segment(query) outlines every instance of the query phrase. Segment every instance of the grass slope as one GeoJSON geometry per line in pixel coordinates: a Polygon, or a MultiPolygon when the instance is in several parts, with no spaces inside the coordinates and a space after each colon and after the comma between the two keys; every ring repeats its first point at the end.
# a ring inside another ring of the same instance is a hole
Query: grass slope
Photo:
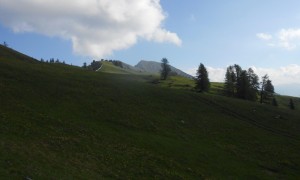
{"type": "Polygon", "coordinates": [[[159,86],[152,83],[153,77],[145,75],[122,74],[86,71],[80,68],[57,64],[40,63],[19,58],[1,46],[0,51],[0,168],[1,178],[8,179],[16,178],[49,179],[96,179],[103,178],[126,179],[154,178],[165,179],[281,179],[298,179],[300,175],[300,127],[299,112],[235,99],[231,99],[213,94],[200,94],[185,90],[159,86]],[[275,119],[279,113],[283,119],[275,119]]]}
{"type": "MultiPolygon", "coordinates": [[[[178,89],[189,90],[195,91],[195,81],[192,79],[187,78],[179,76],[170,76],[167,80],[163,81],[161,81],[158,75],[153,77],[155,77],[152,84],[157,84],[162,87],[166,87],[174,89],[178,89]]],[[[281,95],[276,94],[275,97],[276,98],[278,103],[279,109],[289,109],[289,105],[290,99],[293,99],[295,106],[298,107],[300,106],[300,98],[298,97],[293,97],[281,95]]],[[[224,83],[218,82],[211,82],[211,86],[209,92],[209,94],[218,95],[224,95],[224,83]]],[[[300,111],[300,108],[296,108],[296,111],[300,111]]],[[[258,100],[259,102],[259,96],[258,98],[257,102],[258,100]]]]}

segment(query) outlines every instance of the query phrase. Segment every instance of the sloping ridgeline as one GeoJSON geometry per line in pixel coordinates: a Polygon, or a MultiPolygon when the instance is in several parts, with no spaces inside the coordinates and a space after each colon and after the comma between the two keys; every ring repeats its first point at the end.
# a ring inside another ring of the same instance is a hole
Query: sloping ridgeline
{"type": "MultiPolygon", "coordinates": [[[[160,73],[162,68],[161,67],[161,63],[153,61],[149,61],[141,60],[135,67],[140,69],[146,72],[156,74],[160,73]]],[[[176,73],[177,75],[182,76],[188,78],[192,78],[194,77],[190,75],[172,66],[171,67],[171,71],[176,73]]]]}
{"type": "Polygon", "coordinates": [[[115,73],[86,71],[82,68],[60,64],[53,64],[41,63],[24,55],[20,57],[15,52],[0,45],[0,174],[2,179],[101,179],[105,178],[126,179],[156,178],[161,179],[300,179],[300,132],[299,111],[293,111],[225,97],[218,95],[202,94],[153,85],[149,75],[120,74],[115,73]]]}

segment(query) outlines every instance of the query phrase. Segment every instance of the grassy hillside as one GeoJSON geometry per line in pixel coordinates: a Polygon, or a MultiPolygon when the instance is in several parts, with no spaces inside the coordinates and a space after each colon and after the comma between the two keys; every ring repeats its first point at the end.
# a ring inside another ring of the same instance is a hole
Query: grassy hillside
{"type": "MultiPolygon", "coordinates": [[[[171,76],[166,80],[164,81],[160,80],[159,76],[158,75],[153,77],[153,79],[154,79],[152,83],[162,87],[166,87],[174,89],[180,89],[192,91],[195,91],[195,81],[192,79],[187,78],[179,76],[171,76]]],[[[276,94],[275,97],[278,103],[279,109],[289,109],[289,105],[290,99],[293,99],[294,103],[296,107],[295,111],[300,111],[300,98],[298,97],[293,97],[276,94]]],[[[220,82],[211,82],[211,84],[210,89],[208,93],[214,95],[224,95],[224,83],[220,82]]],[[[259,96],[257,101],[259,102],[259,96]]]]}
{"type": "Polygon", "coordinates": [[[294,110],[299,111],[300,111],[300,98],[296,97],[292,97],[288,96],[277,95],[276,98],[278,102],[278,106],[281,108],[284,108],[289,109],[289,105],[290,99],[293,99],[293,101],[295,105],[296,109],[294,110]]]}
{"type": "Polygon", "coordinates": [[[103,178],[126,179],[156,178],[163,179],[300,179],[300,112],[228,98],[212,94],[199,94],[185,89],[164,87],[159,86],[153,83],[153,76],[146,75],[123,74],[87,71],[80,68],[58,64],[49,64],[32,61],[25,56],[21,59],[12,52],[1,46],[0,51],[0,170],[1,179],[19,179],[28,177],[34,179],[96,179],[103,178]]]}

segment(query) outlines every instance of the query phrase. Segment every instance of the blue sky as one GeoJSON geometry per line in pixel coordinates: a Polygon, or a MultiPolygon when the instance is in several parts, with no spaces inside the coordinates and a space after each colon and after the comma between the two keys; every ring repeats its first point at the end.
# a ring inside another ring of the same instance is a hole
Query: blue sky
{"type": "Polygon", "coordinates": [[[181,47],[177,47],[171,44],[160,44],[143,42],[124,52],[116,52],[114,57],[130,56],[129,61],[133,63],[141,58],[160,60],[161,56],[166,56],[170,61],[174,65],[185,68],[196,66],[201,62],[209,66],[216,67],[223,67],[235,63],[241,64],[243,66],[248,67],[253,65],[261,67],[277,67],[289,64],[294,64],[299,62],[300,51],[288,51],[284,49],[270,47],[264,42],[255,36],[258,33],[275,33],[283,28],[295,28],[300,27],[300,13],[299,9],[300,5],[300,1],[291,1],[293,4],[281,1],[272,0],[258,1],[253,0],[249,1],[232,0],[228,1],[213,0],[211,1],[190,1],[172,0],[174,1],[164,0],[162,5],[168,14],[168,17],[164,24],[168,29],[177,33],[183,42],[181,47]]]}
{"type": "MultiPolygon", "coordinates": [[[[101,5],[105,4],[105,13],[95,11],[94,16],[83,13],[73,14],[73,10],[91,11],[93,0],[89,0],[79,6],[80,1],[64,1],[66,6],[71,2],[75,5],[67,8],[66,13],[60,12],[50,0],[45,0],[45,7],[32,0],[22,1],[25,10],[21,10],[14,6],[20,4],[21,0],[0,0],[0,37],[0,41],[6,41],[13,48],[39,59],[59,58],[76,65],[80,65],[84,62],[89,62],[93,59],[117,59],[133,65],[137,64],[141,59],[158,61],[163,57],[167,57],[172,65],[193,74],[200,62],[207,66],[212,80],[217,81],[222,81],[225,68],[229,65],[236,63],[244,68],[253,67],[259,75],[268,74],[280,93],[300,96],[300,1],[296,0],[242,0],[191,0],[187,1],[177,0],[138,0],[120,6],[124,0],[119,0],[108,4],[104,1],[96,1],[101,5]],[[89,28],[85,29],[78,25],[83,22],[76,19],[83,19],[89,22],[89,28]],[[124,12],[125,16],[118,16],[118,12],[124,12]],[[72,30],[67,27],[68,23],[72,23],[72,30]],[[60,19],[67,19],[63,26],[60,19]],[[108,29],[101,34],[94,32],[108,29]],[[43,10],[37,11],[31,9],[37,7],[43,10]],[[287,85],[294,88],[281,88],[287,85]],[[73,29],[84,29],[79,32],[73,29]],[[133,14],[127,16],[129,11],[133,14]],[[151,3],[152,7],[146,7],[151,3]],[[90,35],[82,39],[86,34],[90,35]],[[88,44],[95,44],[93,47],[88,44]]],[[[64,3],[58,5],[64,8],[64,3]]]]}

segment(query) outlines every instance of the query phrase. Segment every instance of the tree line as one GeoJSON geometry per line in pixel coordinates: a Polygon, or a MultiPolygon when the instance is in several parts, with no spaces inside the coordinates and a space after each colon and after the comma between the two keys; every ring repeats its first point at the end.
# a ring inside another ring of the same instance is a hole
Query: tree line
{"type": "MultiPolygon", "coordinates": [[[[259,97],[261,103],[269,103],[272,98],[274,99],[274,87],[271,80],[267,74],[262,77],[262,81],[260,83],[258,75],[257,76],[252,68],[244,70],[239,65],[235,64],[227,67],[225,75],[224,86],[224,94],[230,97],[234,97],[251,101],[257,101],[259,97]]],[[[205,92],[209,91],[210,86],[210,82],[208,77],[208,73],[205,66],[201,63],[197,71],[196,82],[196,89],[200,92],[205,92]]]]}
{"type": "Polygon", "coordinates": [[[49,63],[57,63],[66,64],[64,60],[63,61],[58,59],[55,60],[54,58],[50,58],[49,60],[45,60],[42,58],[41,57],[40,62],[49,63]]]}
{"type": "Polygon", "coordinates": [[[102,62],[110,62],[116,66],[123,68],[123,64],[122,61],[118,60],[111,60],[101,59],[101,61],[98,61],[94,60],[88,65],[85,61],[83,64],[82,68],[95,71],[99,69],[102,65],[102,62]]]}
{"type": "MultiPolygon", "coordinates": [[[[278,104],[274,94],[275,94],[275,90],[271,80],[267,74],[263,75],[260,82],[260,80],[258,76],[251,67],[246,70],[242,69],[238,64],[234,64],[227,67],[224,79],[224,86],[223,91],[225,96],[232,97],[252,101],[258,101],[263,104],[271,104],[278,107],[278,104]]],[[[211,84],[210,82],[208,73],[206,68],[201,62],[196,72],[195,83],[195,88],[197,92],[209,92],[211,84]]],[[[162,66],[161,75],[161,79],[166,80],[171,71],[169,63],[167,59],[163,58],[161,61],[161,68],[162,66]]],[[[289,105],[290,109],[296,109],[294,104],[293,99],[290,99],[289,105]]]]}
{"type": "Polygon", "coordinates": [[[84,62],[82,68],[89,70],[96,71],[100,68],[101,68],[102,64],[100,61],[97,61],[93,60],[88,66],[86,62],[84,62]]]}
{"type": "Polygon", "coordinates": [[[236,65],[229,66],[226,71],[225,78],[224,91],[225,95],[232,97],[236,97],[242,99],[253,101],[256,101],[259,97],[260,99],[260,103],[270,103],[270,99],[274,98],[274,87],[271,80],[270,80],[268,75],[267,74],[262,77],[262,81],[260,83],[259,81],[259,77],[257,76],[252,68],[250,68],[247,70],[243,70],[239,65],[235,64],[236,65]]]}

